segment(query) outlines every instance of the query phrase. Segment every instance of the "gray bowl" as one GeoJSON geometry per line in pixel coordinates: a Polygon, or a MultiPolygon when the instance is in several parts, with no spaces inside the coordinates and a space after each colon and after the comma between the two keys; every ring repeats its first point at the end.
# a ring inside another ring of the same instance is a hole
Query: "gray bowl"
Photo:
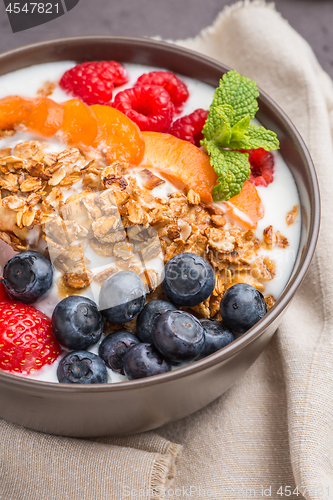
{"type": "MultiPolygon", "coordinates": [[[[263,124],[277,133],[281,146],[281,152],[293,175],[298,189],[301,207],[302,221],[300,245],[291,278],[283,293],[266,316],[249,331],[221,351],[178,370],[150,378],[116,384],[84,386],[50,383],[21,378],[4,372],[0,372],[0,417],[29,428],[48,433],[77,437],[129,434],[149,430],[184,417],[198,410],[214,400],[228,389],[243,375],[269,342],[294,294],[305,276],[314,252],[319,229],[320,213],[319,191],[314,167],[307,148],[293,124],[278,106],[265,93],[260,92],[258,118],[263,124]]],[[[219,62],[194,52],[161,42],[138,38],[97,36],[62,39],[26,46],[0,55],[0,75],[35,64],[63,60],[74,60],[78,61],[111,59],[162,67],[186,76],[192,77],[216,87],[222,74],[230,69],[219,62]]]]}

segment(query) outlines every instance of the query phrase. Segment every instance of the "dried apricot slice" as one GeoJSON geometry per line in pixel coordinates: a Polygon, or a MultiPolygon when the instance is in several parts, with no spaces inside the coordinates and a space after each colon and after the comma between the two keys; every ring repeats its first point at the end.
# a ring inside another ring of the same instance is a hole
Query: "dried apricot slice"
{"type": "Polygon", "coordinates": [[[144,154],[145,144],[140,131],[139,127],[120,111],[109,106],[101,105],[94,105],[90,107],[93,112],[97,120],[98,126],[98,134],[92,146],[98,148],[106,148],[106,156],[110,162],[117,160],[127,162],[134,165],[139,165],[143,158],[144,154]]]}
{"type": "Polygon", "coordinates": [[[18,96],[8,96],[0,100],[0,129],[11,129],[22,122],[28,115],[32,107],[33,100],[28,99],[24,99],[18,96]]]}
{"type": "Polygon", "coordinates": [[[60,129],[62,138],[69,144],[91,146],[94,142],[96,138],[98,130],[97,120],[93,112],[88,105],[77,99],[73,99],[62,103],[64,110],[63,124],[60,129]]]}
{"type": "Polygon", "coordinates": [[[228,212],[229,217],[235,220],[239,223],[248,228],[256,228],[259,220],[263,218],[264,214],[264,207],[261,201],[261,199],[255,186],[250,181],[245,181],[242,189],[239,194],[233,197],[226,203],[229,208],[227,214],[228,212]]]}
{"type": "Polygon", "coordinates": [[[182,140],[168,134],[155,132],[141,132],[145,142],[145,161],[147,165],[160,172],[178,187],[183,188],[192,189],[200,195],[202,201],[208,203],[212,203],[212,189],[216,182],[217,177],[208,157],[205,153],[195,146],[187,141],[182,140]]]}
{"type": "Polygon", "coordinates": [[[32,107],[26,118],[21,121],[29,129],[49,137],[54,135],[60,128],[63,122],[64,114],[64,109],[62,105],[46,97],[42,97],[38,98],[32,99],[32,107]]]}

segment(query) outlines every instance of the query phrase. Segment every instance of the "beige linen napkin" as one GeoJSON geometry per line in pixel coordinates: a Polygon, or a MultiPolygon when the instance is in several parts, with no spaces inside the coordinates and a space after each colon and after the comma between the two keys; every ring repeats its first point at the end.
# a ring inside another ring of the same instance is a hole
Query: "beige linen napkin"
{"type": "Polygon", "coordinates": [[[0,420],[0,500],[76,500],[141,498],[151,500],[166,498],[216,499],[253,498],[328,499],[333,493],[333,389],[332,365],[333,353],[332,308],[333,235],[330,219],[333,206],[331,195],[333,191],[332,172],[333,84],[320,67],[307,43],[269,6],[260,1],[251,2],[245,1],[234,5],[220,14],[215,23],[196,38],[178,43],[212,56],[255,80],[289,115],[305,139],[316,165],[322,194],[322,227],[317,252],[309,273],[287,312],[277,333],[266,350],[237,385],[209,406],[186,419],[149,433],[117,439],[80,440],[43,435],[0,420]],[[183,457],[179,460],[181,449],[183,445],[183,457]]]}

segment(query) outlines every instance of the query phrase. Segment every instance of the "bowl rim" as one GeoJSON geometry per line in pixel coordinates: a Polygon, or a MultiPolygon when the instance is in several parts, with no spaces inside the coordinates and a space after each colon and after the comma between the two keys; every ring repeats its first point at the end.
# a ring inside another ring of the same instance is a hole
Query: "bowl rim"
{"type": "MultiPolygon", "coordinates": [[[[260,95],[259,99],[277,114],[279,119],[298,145],[308,169],[311,190],[310,196],[314,209],[311,214],[309,226],[309,234],[307,243],[294,274],[272,308],[260,321],[244,334],[237,338],[229,345],[203,359],[166,373],[145,378],[114,383],[83,385],[85,384],[71,384],[48,382],[0,371],[0,383],[5,382],[28,389],[43,389],[53,392],[68,392],[72,393],[91,392],[108,392],[132,390],[174,381],[210,368],[233,356],[257,339],[275,320],[288,305],[304,278],[307,272],[313,257],[319,233],[320,221],[320,197],[318,180],[312,159],[303,139],[293,123],[283,110],[263,91],[258,87],[260,95]]],[[[22,46],[0,53],[0,65],[3,59],[13,56],[22,55],[26,52],[40,51],[56,45],[73,44],[79,45],[88,42],[118,42],[129,45],[137,44],[149,48],[160,49],[194,58],[221,70],[221,74],[231,69],[217,60],[193,50],[179,46],[173,43],[142,37],[137,37],[105,35],[92,35],[88,36],[62,37],[22,46]]],[[[28,67],[32,64],[28,64],[20,68],[28,67]]]]}

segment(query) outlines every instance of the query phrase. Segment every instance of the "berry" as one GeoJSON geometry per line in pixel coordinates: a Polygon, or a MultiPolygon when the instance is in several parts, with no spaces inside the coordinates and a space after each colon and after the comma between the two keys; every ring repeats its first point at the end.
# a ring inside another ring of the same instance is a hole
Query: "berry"
{"type": "Polygon", "coordinates": [[[129,348],[134,345],[140,343],[137,337],[131,333],[127,331],[118,331],[118,332],[108,335],[102,342],[99,347],[99,355],[109,368],[124,375],[123,364],[124,357],[129,348]]]}
{"type": "Polygon", "coordinates": [[[137,318],[136,328],[136,332],[141,342],[152,343],[152,332],[155,323],[158,317],[168,311],[173,311],[177,309],[173,304],[167,301],[163,300],[153,300],[145,305],[145,306],[137,318]]]}
{"type": "Polygon", "coordinates": [[[29,250],[20,253],[11,258],[4,267],[2,283],[3,283],[9,296],[15,300],[29,304],[41,299],[48,291],[51,288],[53,279],[53,271],[51,263],[45,256],[38,252],[29,250]]]}
{"type": "Polygon", "coordinates": [[[162,286],[164,293],[171,302],[181,306],[194,306],[202,302],[210,296],[214,289],[215,285],[215,274],[213,269],[209,262],[203,258],[195,254],[189,253],[182,253],[171,258],[167,263],[164,270],[165,276],[162,286]]]}
{"type": "Polygon", "coordinates": [[[141,75],[136,82],[135,86],[140,85],[156,85],[164,88],[168,93],[177,113],[181,112],[182,106],[189,97],[189,93],[186,85],[171,72],[165,71],[153,71],[146,74],[141,75]]]}
{"type": "Polygon", "coordinates": [[[96,305],[93,301],[85,297],[77,295],[66,297],[66,298],[59,302],[53,311],[52,320],[52,325],[54,334],[59,342],[66,348],[76,350],[83,350],[96,343],[100,338],[102,334],[104,323],[103,318],[96,305]]]}
{"type": "Polygon", "coordinates": [[[119,92],[115,97],[113,107],[119,110],[139,126],[142,131],[151,131],[166,132],[169,128],[173,119],[174,108],[169,95],[167,91],[158,86],[142,85],[119,92]]]}
{"type": "Polygon", "coordinates": [[[111,102],[113,87],[122,85],[128,82],[128,77],[127,70],[116,61],[103,61],[101,62],[86,62],[78,65],[65,72],[60,81],[59,84],[62,89],[80,99],[89,105],[96,104],[105,104],[111,102]]]}
{"type": "Polygon", "coordinates": [[[105,364],[101,358],[91,352],[85,351],[74,351],[69,353],[63,358],[60,360],[57,371],[57,376],[60,383],[92,384],[101,383],[107,383],[107,370],[105,364]]]}
{"type": "Polygon", "coordinates": [[[165,360],[162,356],[152,345],[145,343],[139,343],[139,344],[132,346],[127,352],[124,358],[124,371],[129,380],[147,377],[165,373],[171,370],[171,366],[169,362],[165,360]]]}
{"type": "Polygon", "coordinates": [[[146,296],[144,285],[140,277],[132,271],[120,271],[108,278],[103,284],[100,291],[99,300],[99,306],[102,313],[108,321],[119,323],[125,323],[135,318],[144,307],[146,296]]]}
{"type": "Polygon", "coordinates": [[[263,186],[267,187],[274,179],[273,172],[274,174],[274,157],[272,152],[268,152],[262,148],[244,151],[249,153],[249,160],[251,168],[251,172],[249,181],[257,186],[263,186]]]}
{"type": "Polygon", "coordinates": [[[194,144],[198,147],[200,147],[200,140],[203,139],[203,135],[202,130],[209,112],[203,109],[197,109],[193,113],[184,116],[174,121],[170,128],[169,133],[180,139],[188,141],[194,144]]]}
{"type": "Polygon", "coordinates": [[[226,326],[231,330],[237,333],[242,334],[256,324],[267,312],[267,308],[264,297],[256,288],[244,283],[238,283],[228,289],[222,298],[220,307],[221,311],[222,319],[226,326]]]}
{"type": "Polygon", "coordinates": [[[204,334],[204,329],[199,320],[192,315],[186,312],[177,310],[178,311],[170,311],[163,314],[157,319],[154,329],[152,333],[154,343],[157,348],[172,364],[176,364],[182,362],[194,360],[202,351],[205,339],[204,334]]]}
{"type": "Polygon", "coordinates": [[[7,293],[6,290],[5,286],[0,282],[0,302],[8,302],[12,300],[7,293]]]}
{"type": "Polygon", "coordinates": [[[2,302],[0,305],[0,369],[14,373],[22,373],[27,374],[40,369],[45,365],[53,363],[61,353],[61,349],[52,332],[51,320],[41,312],[33,307],[25,304],[14,302],[2,302]]]}
{"type": "Polygon", "coordinates": [[[205,331],[205,341],[203,349],[198,359],[201,359],[221,349],[229,344],[235,340],[233,333],[221,322],[215,320],[209,319],[202,319],[200,321],[205,331]]]}

